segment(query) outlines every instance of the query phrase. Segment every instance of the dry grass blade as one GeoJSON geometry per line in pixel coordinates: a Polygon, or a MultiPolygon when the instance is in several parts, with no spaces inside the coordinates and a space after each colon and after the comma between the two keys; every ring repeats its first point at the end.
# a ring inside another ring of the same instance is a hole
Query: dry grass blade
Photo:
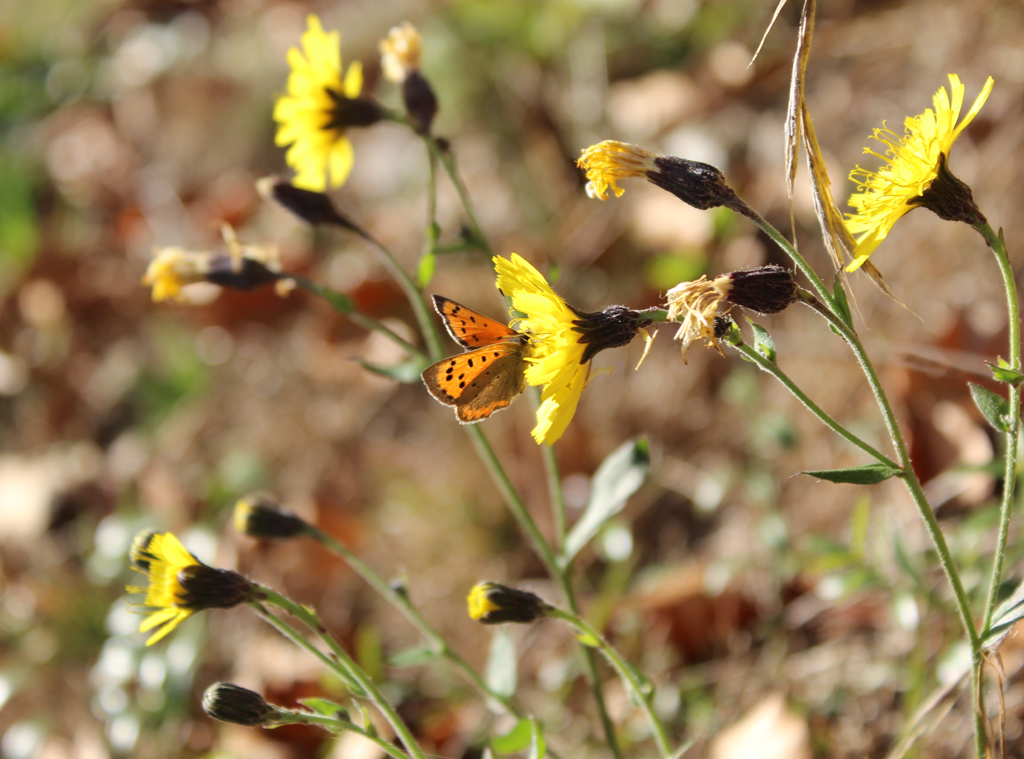
{"type": "Polygon", "coordinates": [[[774,25],[788,0],[780,0],[776,8],[772,18],[768,25],[756,50],[748,66],[752,65],[757,58],[765,42],[767,37],[774,25]]]}
{"type": "MultiPolygon", "coordinates": [[[[805,0],[801,16],[797,49],[794,61],[785,129],[787,190],[789,199],[793,200],[797,163],[797,155],[802,135],[802,121],[804,110],[804,95],[805,75],[810,53],[816,9],[816,0],[805,0]]],[[[777,16],[782,4],[775,10],[777,16]]]]}
{"type": "Polygon", "coordinates": [[[886,759],[901,759],[910,751],[917,739],[934,729],[950,711],[957,699],[957,687],[970,672],[970,665],[962,666],[960,672],[937,690],[915,711],[898,742],[886,756],[886,759]]]}
{"type": "Polygon", "coordinates": [[[801,117],[804,147],[807,154],[808,167],[812,186],[812,194],[816,216],[822,229],[824,240],[837,271],[841,271],[845,260],[855,247],[854,241],[844,222],[831,193],[831,183],[806,102],[801,102],[801,117]]]}

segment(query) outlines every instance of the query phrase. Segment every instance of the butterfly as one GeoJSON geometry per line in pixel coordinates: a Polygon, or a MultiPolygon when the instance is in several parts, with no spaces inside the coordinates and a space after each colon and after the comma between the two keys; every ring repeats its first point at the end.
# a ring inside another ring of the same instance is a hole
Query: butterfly
{"type": "Polygon", "coordinates": [[[486,418],[496,411],[506,407],[525,389],[525,336],[498,322],[439,295],[433,295],[434,305],[452,338],[467,349],[465,353],[447,358],[434,364],[423,371],[421,377],[431,395],[442,404],[455,407],[456,415],[461,423],[474,423],[486,418]]]}

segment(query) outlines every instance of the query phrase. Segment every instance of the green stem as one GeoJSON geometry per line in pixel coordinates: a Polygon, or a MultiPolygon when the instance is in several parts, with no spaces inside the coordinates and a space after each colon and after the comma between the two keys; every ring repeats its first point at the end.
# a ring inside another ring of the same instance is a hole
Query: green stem
{"type": "Polygon", "coordinates": [[[294,275],[290,275],[297,285],[328,302],[337,312],[345,316],[354,323],[368,330],[375,331],[383,335],[413,356],[426,360],[426,355],[419,348],[413,345],[382,323],[366,315],[354,310],[354,303],[351,298],[330,288],[318,284],[304,277],[294,275]]]}
{"type": "MultiPolygon", "coordinates": [[[[549,575],[559,584],[567,603],[574,613],[578,613],[578,607],[569,576],[570,567],[560,568],[555,555],[523,503],[485,435],[478,425],[471,425],[466,428],[479,454],[507,505],[520,527],[527,536],[549,575]]],[[[584,656],[588,672],[588,676],[599,715],[611,752],[616,759],[620,759],[621,751],[607,710],[595,657],[591,649],[584,646],[584,656]]]]}
{"type": "Polygon", "coordinates": [[[948,580],[953,590],[959,616],[970,643],[973,663],[971,688],[975,728],[975,751],[978,759],[985,759],[987,742],[981,698],[981,639],[972,615],[967,594],[937,519],[910,460],[909,453],[894,413],[880,380],[857,335],[837,316],[816,301],[809,304],[822,314],[850,346],[874,394],[893,443],[903,475],[902,480],[907,488],[924,522],[948,580]]]}
{"type": "Polygon", "coordinates": [[[431,360],[436,361],[442,357],[439,338],[429,309],[420,289],[405,270],[401,266],[387,248],[364,230],[358,230],[359,235],[376,248],[381,255],[389,271],[399,284],[405,293],[414,313],[427,347],[427,352],[431,360]]]}
{"type": "MultiPolygon", "coordinates": [[[[557,557],[561,555],[567,531],[567,510],[557,457],[553,446],[541,445],[540,448],[545,470],[555,533],[553,550],[557,557]]],[[[530,394],[535,414],[540,405],[540,394],[537,388],[531,386],[530,394]]]]}
{"type": "Polygon", "coordinates": [[[902,468],[898,464],[858,437],[836,421],[808,397],[780,368],[776,363],[767,359],[756,350],[745,343],[729,344],[764,371],[777,379],[785,388],[813,414],[831,430],[882,463],[897,469],[902,468]]]}
{"type": "Polygon", "coordinates": [[[635,702],[643,709],[655,738],[661,756],[667,758],[673,754],[665,728],[655,712],[645,684],[640,681],[635,671],[607,641],[604,637],[585,620],[576,613],[571,613],[553,607],[546,615],[565,621],[590,640],[596,643],[598,649],[605,657],[630,691],[635,702]]]}
{"type": "Polygon", "coordinates": [[[823,282],[791,243],[773,226],[755,212],[751,210],[749,217],[786,253],[811,283],[819,298],[833,310],[833,297],[823,282]]]}
{"type": "Polygon", "coordinates": [[[326,533],[310,525],[307,533],[341,558],[375,590],[403,614],[406,618],[425,638],[432,650],[455,666],[471,684],[489,703],[491,707],[500,712],[508,712],[520,720],[524,717],[511,704],[509,699],[494,692],[477,672],[460,656],[451,649],[446,641],[422,615],[405,593],[397,591],[348,548],[326,533]]]}
{"type": "Polygon", "coordinates": [[[375,733],[365,729],[348,720],[342,720],[308,712],[304,712],[276,707],[278,714],[278,718],[270,727],[288,724],[302,724],[318,726],[334,733],[352,732],[359,735],[374,743],[389,756],[395,759],[409,759],[410,755],[375,733]]]}
{"type": "Polygon", "coordinates": [[[490,258],[494,258],[494,253],[481,227],[468,192],[458,172],[454,155],[450,150],[443,150],[439,148],[435,139],[429,136],[423,136],[430,154],[434,159],[439,160],[449,177],[469,218],[476,241],[483,252],[490,258]]]}
{"type": "MultiPolygon", "coordinates": [[[[1006,433],[1003,493],[1000,512],[1000,524],[995,558],[993,564],[986,603],[981,638],[986,638],[991,628],[1003,574],[1005,555],[1015,493],[1018,442],[1021,420],[1021,385],[1009,385],[1009,428],[1006,433]]],[[[977,228],[993,251],[1002,277],[1006,295],[1009,326],[1009,367],[1016,371],[1021,371],[1020,311],[1014,275],[1001,232],[998,236],[988,224],[984,223],[977,228]]]]}
{"type": "Polygon", "coordinates": [[[327,631],[314,610],[296,603],[269,588],[261,586],[260,590],[266,595],[265,602],[291,614],[300,620],[326,644],[337,661],[336,666],[331,669],[343,668],[381,713],[394,730],[396,735],[414,759],[427,759],[407,726],[370,678],[327,631]]]}

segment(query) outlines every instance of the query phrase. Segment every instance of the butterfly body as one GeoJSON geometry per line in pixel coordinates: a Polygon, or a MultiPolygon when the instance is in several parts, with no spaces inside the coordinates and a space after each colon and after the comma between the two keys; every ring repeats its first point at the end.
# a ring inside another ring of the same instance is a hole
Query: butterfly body
{"type": "Polygon", "coordinates": [[[496,321],[443,297],[434,295],[434,304],[452,338],[468,350],[464,353],[450,357],[436,363],[424,370],[421,376],[430,394],[441,403],[455,408],[456,415],[461,423],[473,423],[489,417],[493,413],[508,406],[525,388],[525,336],[496,321]]]}

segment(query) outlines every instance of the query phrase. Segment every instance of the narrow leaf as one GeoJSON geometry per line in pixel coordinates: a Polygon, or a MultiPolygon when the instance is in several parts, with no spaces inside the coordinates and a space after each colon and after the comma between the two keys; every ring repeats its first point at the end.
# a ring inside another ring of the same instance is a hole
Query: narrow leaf
{"type": "Polygon", "coordinates": [[[533,739],[534,729],[529,719],[522,719],[505,735],[492,738],[490,742],[490,749],[497,754],[508,754],[520,751],[530,746],[533,739]]]}
{"type": "Polygon", "coordinates": [[[979,410],[992,427],[999,431],[1005,432],[1009,430],[1009,403],[1005,398],[982,386],[974,383],[968,383],[972,397],[979,410]]]}
{"type": "Polygon", "coordinates": [[[836,483],[857,484],[863,485],[878,484],[890,478],[903,475],[901,469],[879,463],[855,467],[838,469],[802,471],[797,473],[806,475],[836,483]]]}
{"type": "Polygon", "coordinates": [[[348,711],[342,705],[324,698],[301,698],[298,702],[315,713],[325,717],[342,719],[349,721],[350,719],[348,711]]]}
{"type": "Polygon", "coordinates": [[[833,283],[833,304],[839,316],[846,325],[852,327],[852,317],[848,300],[846,295],[841,272],[838,272],[833,283]]]}
{"type": "Polygon", "coordinates": [[[370,363],[358,358],[358,363],[364,368],[374,373],[388,378],[403,384],[414,384],[420,381],[420,376],[425,366],[423,362],[417,359],[411,359],[393,366],[382,366],[370,363]]]}
{"type": "Polygon", "coordinates": [[[992,370],[994,378],[1000,382],[1004,382],[1013,386],[1019,386],[1024,380],[1024,373],[1010,368],[1007,362],[1000,358],[998,365],[986,362],[992,370]]]}
{"type": "Polygon", "coordinates": [[[597,470],[592,480],[590,497],[584,513],[573,527],[566,538],[561,561],[567,565],[575,556],[599,531],[609,518],[620,512],[628,499],[640,488],[649,469],[650,463],[649,445],[644,438],[626,442],[607,457],[597,470]]]}
{"type": "Polygon", "coordinates": [[[993,617],[993,623],[988,635],[983,642],[983,648],[994,648],[998,647],[1014,625],[1024,617],[1024,582],[1022,582],[1010,597],[1000,604],[993,617]]]}
{"type": "Polygon", "coordinates": [[[755,345],[755,349],[769,361],[774,364],[777,363],[777,351],[773,341],[769,333],[762,327],[751,320],[748,316],[747,320],[750,324],[754,333],[755,345]]]}
{"type": "Polygon", "coordinates": [[[496,627],[491,642],[490,650],[485,672],[485,682],[495,693],[509,699],[515,694],[517,683],[517,655],[515,643],[505,627],[496,627]]]}
{"type": "Polygon", "coordinates": [[[389,666],[398,667],[408,667],[421,666],[435,661],[439,655],[437,651],[430,647],[425,646],[404,649],[389,657],[388,662],[389,666]]]}

